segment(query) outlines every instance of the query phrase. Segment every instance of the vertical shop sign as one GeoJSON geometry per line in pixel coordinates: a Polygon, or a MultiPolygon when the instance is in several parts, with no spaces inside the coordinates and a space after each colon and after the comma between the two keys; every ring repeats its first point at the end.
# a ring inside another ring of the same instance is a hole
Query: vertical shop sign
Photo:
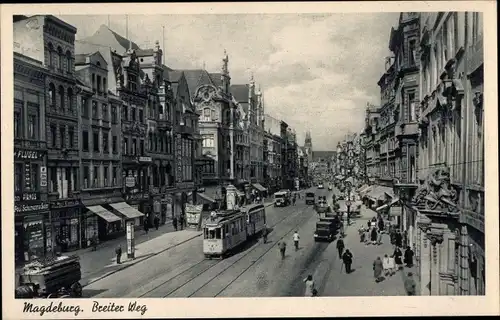
{"type": "Polygon", "coordinates": [[[40,169],[40,186],[42,187],[46,187],[47,185],[47,170],[46,166],[41,166],[40,169]]]}
{"type": "Polygon", "coordinates": [[[31,190],[31,163],[29,162],[25,162],[25,188],[29,190],[30,188],[31,190]]]}
{"type": "Polygon", "coordinates": [[[182,139],[180,134],[177,135],[176,144],[176,151],[177,177],[176,181],[179,182],[183,181],[183,167],[182,148],[182,139]]]}
{"type": "Polygon", "coordinates": [[[127,246],[127,257],[130,259],[134,259],[135,257],[134,228],[134,222],[133,220],[129,220],[127,221],[126,222],[126,226],[127,246]]]}

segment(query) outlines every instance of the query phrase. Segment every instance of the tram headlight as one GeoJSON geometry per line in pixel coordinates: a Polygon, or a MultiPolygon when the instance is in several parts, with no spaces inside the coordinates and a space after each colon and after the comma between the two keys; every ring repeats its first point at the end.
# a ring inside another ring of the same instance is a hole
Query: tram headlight
{"type": "Polygon", "coordinates": [[[319,236],[315,233],[314,236],[315,237],[319,236]]]}

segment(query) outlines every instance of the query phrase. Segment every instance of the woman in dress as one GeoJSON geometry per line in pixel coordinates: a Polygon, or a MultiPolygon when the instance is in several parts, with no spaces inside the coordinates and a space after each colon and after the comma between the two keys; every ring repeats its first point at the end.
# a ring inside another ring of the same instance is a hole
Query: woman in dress
{"type": "Polygon", "coordinates": [[[374,272],[375,282],[379,283],[382,279],[383,263],[379,256],[373,263],[373,268],[374,272]]]}
{"type": "Polygon", "coordinates": [[[401,250],[400,248],[396,246],[396,247],[393,254],[394,260],[396,265],[398,269],[401,269],[403,267],[402,256],[403,255],[401,250]]]}

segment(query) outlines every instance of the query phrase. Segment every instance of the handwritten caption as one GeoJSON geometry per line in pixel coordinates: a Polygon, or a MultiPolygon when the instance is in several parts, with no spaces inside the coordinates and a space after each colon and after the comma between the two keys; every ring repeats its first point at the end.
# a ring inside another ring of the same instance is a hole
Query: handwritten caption
{"type": "MultiPolygon", "coordinates": [[[[35,313],[41,315],[52,313],[71,313],[76,316],[84,310],[78,305],[66,304],[61,301],[59,302],[52,302],[42,305],[29,302],[24,302],[23,313],[35,313]]],[[[96,313],[108,313],[133,312],[137,312],[144,316],[148,309],[146,305],[140,304],[136,301],[129,302],[128,305],[111,302],[106,304],[102,304],[97,301],[93,301],[92,305],[91,312],[96,313]]]]}

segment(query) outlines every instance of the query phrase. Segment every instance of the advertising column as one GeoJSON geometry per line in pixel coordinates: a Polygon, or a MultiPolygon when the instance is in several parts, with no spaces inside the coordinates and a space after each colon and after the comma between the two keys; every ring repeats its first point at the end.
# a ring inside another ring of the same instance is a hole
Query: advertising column
{"type": "Polygon", "coordinates": [[[127,258],[130,259],[135,259],[135,248],[134,233],[134,229],[135,225],[134,220],[130,219],[126,221],[126,228],[127,248],[127,258]]]}

